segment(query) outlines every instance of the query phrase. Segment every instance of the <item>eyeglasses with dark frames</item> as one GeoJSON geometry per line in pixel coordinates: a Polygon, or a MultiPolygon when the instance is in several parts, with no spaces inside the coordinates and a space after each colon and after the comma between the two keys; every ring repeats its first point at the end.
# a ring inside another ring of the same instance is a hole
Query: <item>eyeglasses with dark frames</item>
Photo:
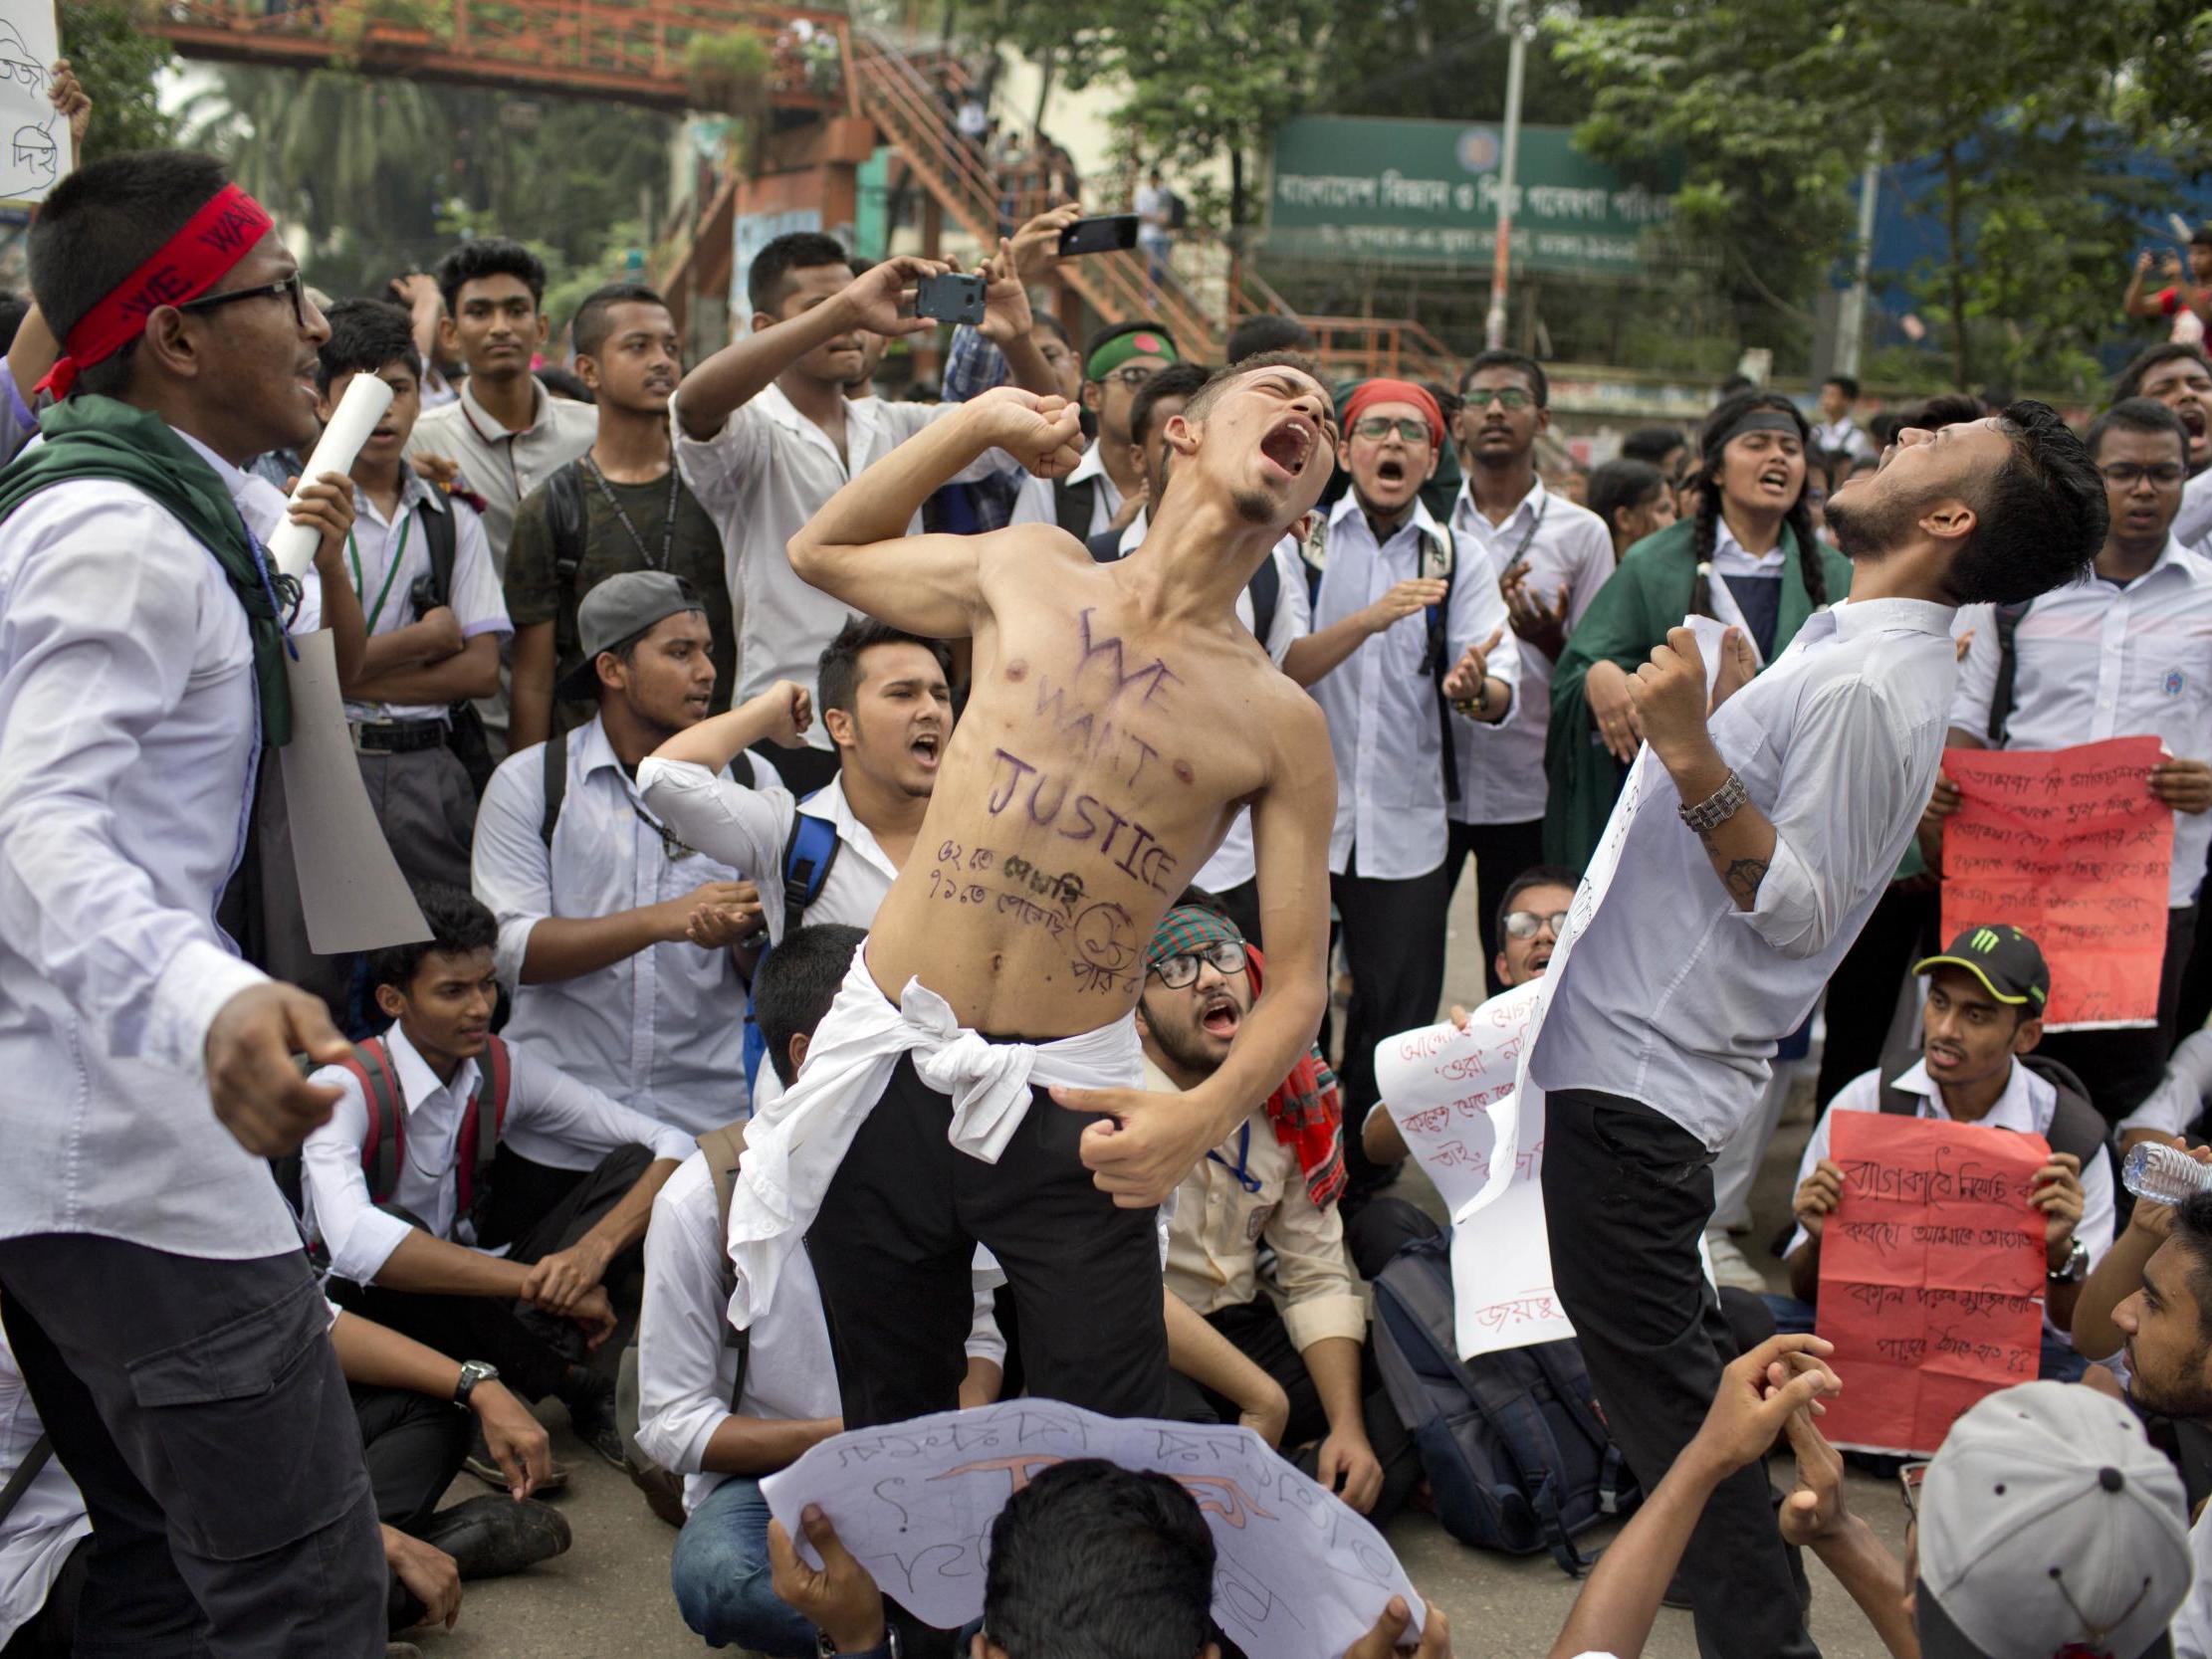
{"type": "Polygon", "coordinates": [[[203,296],[172,308],[182,312],[206,311],[236,303],[267,298],[282,298],[290,300],[297,325],[305,331],[307,304],[304,277],[296,271],[292,276],[277,282],[250,288],[203,296]]]}

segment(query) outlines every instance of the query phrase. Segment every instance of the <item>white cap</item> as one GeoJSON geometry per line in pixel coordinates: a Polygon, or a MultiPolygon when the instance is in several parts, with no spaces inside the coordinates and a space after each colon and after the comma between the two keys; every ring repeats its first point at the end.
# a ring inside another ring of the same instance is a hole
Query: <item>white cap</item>
{"type": "Polygon", "coordinates": [[[1921,1647],[1928,1659],[2049,1659],[2064,1649],[2131,1659],[2162,1648],[2163,1633],[2190,1588],[2192,1569],[2183,1487],[2171,1463],[2148,1444],[2138,1420],[2124,1404],[2086,1386],[2039,1380],[1988,1395],[1957,1420],[1924,1476],[1918,1508],[1921,1647]]]}

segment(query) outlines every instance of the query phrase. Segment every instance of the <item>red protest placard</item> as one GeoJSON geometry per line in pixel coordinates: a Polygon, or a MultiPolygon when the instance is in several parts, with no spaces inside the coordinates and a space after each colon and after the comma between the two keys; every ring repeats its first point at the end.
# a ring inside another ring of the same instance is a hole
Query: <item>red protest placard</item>
{"type": "Polygon", "coordinates": [[[1836,1346],[1830,1362],[1844,1382],[1843,1392],[1828,1403],[1822,1430],[1839,1446],[1932,1456],[1955,1419],[1988,1392],[2037,1378],[2047,1259],[2042,1216],[2028,1204],[2035,1170],[2050,1157],[2044,1139],[1982,1126],[1845,1111],[1833,1118],[1830,1156],[1844,1170],[1843,1199],[1822,1233],[1817,1331],[1836,1346]]]}
{"type": "Polygon", "coordinates": [[[2036,938],[2052,971],[2048,1029],[2154,1023],[2165,944],[2173,811],[2149,792],[2147,772],[2165,756],[2157,737],[2137,736],[2045,751],[1945,750],[1942,770],[1959,788],[1961,807],[1943,826],[1942,932],[1946,940],[1976,924],[2009,923],[2036,938]]]}

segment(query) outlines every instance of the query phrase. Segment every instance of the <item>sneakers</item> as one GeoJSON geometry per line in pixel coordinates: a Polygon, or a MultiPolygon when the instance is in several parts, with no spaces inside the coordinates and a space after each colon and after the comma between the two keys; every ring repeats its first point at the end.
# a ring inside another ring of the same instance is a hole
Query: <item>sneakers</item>
{"type": "Polygon", "coordinates": [[[578,1437],[613,1467],[627,1472],[629,1465],[618,1422],[616,1382],[613,1378],[583,1366],[570,1366],[557,1393],[568,1409],[572,1427],[578,1437]]]}
{"type": "Polygon", "coordinates": [[[1712,1263],[1715,1284],[1720,1287],[1738,1289],[1757,1294],[1766,1292],[1768,1288],[1765,1278],[1744,1254],[1741,1248],[1725,1229],[1715,1227],[1705,1233],[1704,1238],[1712,1263]]]}
{"type": "Polygon", "coordinates": [[[557,1511],[535,1500],[488,1495],[466,1500],[433,1514],[417,1536],[453,1556],[462,1580],[504,1576],[562,1554],[570,1548],[571,1534],[567,1520],[557,1511]]]}
{"type": "MultiPolygon", "coordinates": [[[[463,1470],[504,1494],[509,1492],[509,1478],[492,1457],[483,1436],[479,1430],[463,1463],[463,1470]]],[[[569,1479],[567,1467],[557,1461],[552,1461],[548,1478],[539,1483],[534,1490],[534,1498],[559,1493],[565,1489],[569,1479]]]]}

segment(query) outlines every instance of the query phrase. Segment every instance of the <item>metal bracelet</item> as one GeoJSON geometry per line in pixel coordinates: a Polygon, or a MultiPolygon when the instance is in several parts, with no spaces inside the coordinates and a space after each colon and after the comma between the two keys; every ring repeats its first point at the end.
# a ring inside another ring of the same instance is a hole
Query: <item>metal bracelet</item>
{"type": "Polygon", "coordinates": [[[1682,822],[1695,833],[1702,835],[1718,828],[1748,803],[1748,793],[1738,774],[1732,768],[1722,785],[1708,798],[1694,805],[1679,805],[1676,810],[1682,822]]]}

